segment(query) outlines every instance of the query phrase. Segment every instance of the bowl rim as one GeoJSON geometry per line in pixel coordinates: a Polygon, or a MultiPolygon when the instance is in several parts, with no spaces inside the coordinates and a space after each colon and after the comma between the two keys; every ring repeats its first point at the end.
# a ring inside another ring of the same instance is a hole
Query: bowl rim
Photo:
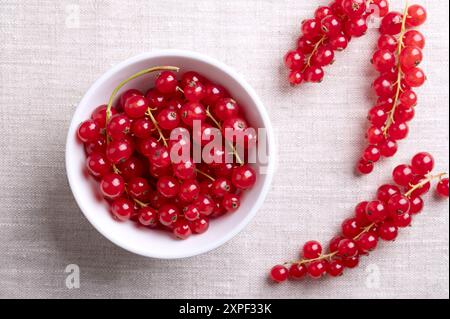
{"type": "Polygon", "coordinates": [[[272,183],[275,167],[277,153],[273,128],[268,113],[256,92],[244,78],[232,68],[214,58],[192,51],[168,49],[170,50],[157,50],[150,52],[146,52],[129,58],[113,66],[95,81],[81,99],[72,115],[66,140],[65,153],[65,159],[66,173],[71,191],[80,210],[93,227],[103,236],[117,246],[128,251],[141,256],[158,259],[178,259],[191,257],[209,252],[221,246],[229,241],[244,229],[254,217],[264,203],[272,183]],[[97,222],[92,218],[87,206],[79,196],[76,190],[74,178],[75,170],[71,170],[69,146],[75,137],[76,128],[79,126],[75,121],[77,113],[82,111],[79,106],[85,103],[107,79],[116,73],[132,64],[142,60],[163,57],[168,56],[177,56],[197,60],[211,65],[226,73],[232,78],[247,92],[254,103],[263,121],[267,134],[267,140],[269,152],[268,161],[265,173],[266,177],[260,193],[258,195],[248,214],[232,229],[223,236],[207,245],[203,246],[198,249],[176,254],[170,253],[150,253],[127,244],[123,242],[119,242],[105,230],[101,223],[97,222]]]}

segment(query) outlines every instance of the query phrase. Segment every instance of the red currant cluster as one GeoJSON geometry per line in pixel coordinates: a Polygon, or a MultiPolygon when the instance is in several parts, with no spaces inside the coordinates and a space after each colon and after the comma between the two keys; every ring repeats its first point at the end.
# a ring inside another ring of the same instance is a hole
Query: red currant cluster
{"type": "Polygon", "coordinates": [[[303,81],[310,82],[322,82],[324,75],[323,67],[332,64],[334,60],[335,51],[341,51],[345,49],[352,37],[360,37],[364,35],[368,28],[367,22],[370,15],[376,14],[383,18],[389,11],[389,5],[387,0],[335,0],[328,6],[321,6],[316,10],[314,18],[303,21],[301,27],[301,35],[297,43],[297,49],[287,53],[284,60],[287,67],[290,71],[289,78],[290,85],[300,85],[303,81]]]}
{"type": "Polygon", "coordinates": [[[430,174],[434,167],[434,159],[429,153],[419,153],[413,157],[411,164],[397,166],[393,172],[393,179],[396,185],[392,184],[383,185],[378,189],[376,199],[359,203],[356,207],[354,217],[345,220],[341,226],[341,234],[333,238],[329,244],[329,252],[324,254],[321,243],[314,241],[309,241],[303,246],[301,260],[273,267],[270,273],[271,278],[277,282],[282,282],[290,278],[295,280],[303,278],[307,275],[316,279],[328,274],[333,277],[342,275],[345,268],[353,268],[358,265],[360,257],[367,254],[376,248],[379,240],[394,241],[397,237],[399,228],[404,228],[411,224],[413,216],[421,212],[424,205],[422,198],[431,188],[431,181],[439,179],[436,190],[440,196],[449,198],[449,180],[444,173],[436,175],[430,174]],[[289,269],[285,266],[291,265],[289,269]]]}
{"type": "Polygon", "coordinates": [[[368,118],[371,124],[366,134],[369,145],[364,151],[357,167],[358,171],[363,174],[368,174],[373,171],[375,162],[379,161],[382,157],[390,157],[394,156],[398,148],[397,142],[407,137],[409,130],[407,123],[413,119],[417,102],[417,96],[413,89],[422,86],[426,79],[424,72],[418,66],[423,58],[422,50],[425,45],[425,38],[419,31],[411,29],[424,23],[427,15],[425,9],[419,5],[407,6],[404,13],[390,12],[383,18],[380,28],[381,34],[378,41],[377,51],[373,54],[372,61],[373,66],[381,75],[373,82],[373,88],[378,98],[376,105],[369,111],[368,118]]]}
{"type": "Polygon", "coordinates": [[[202,234],[208,229],[210,219],[238,210],[243,192],[253,187],[256,181],[256,172],[245,161],[247,149],[256,145],[256,135],[246,135],[243,146],[238,144],[241,139],[228,140],[224,130],[232,129],[235,136],[245,132],[249,126],[238,103],[230,97],[226,89],[195,72],[184,73],[179,81],[174,71],[179,71],[174,67],[158,67],[139,72],[121,83],[113,92],[109,104],[97,107],[90,118],[79,126],[78,137],[84,144],[87,157],[86,166],[90,174],[100,182],[101,193],[110,204],[112,215],[120,221],[131,220],[145,227],[171,231],[178,238],[185,239],[193,233],[202,234]],[[149,89],[145,95],[138,90],[131,89],[122,94],[116,107],[112,107],[115,95],[128,82],[142,75],[157,71],[161,72],[156,79],[154,88],[149,89]],[[211,148],[211,152],[204,152],[200,163],[194,163],[191,146],[194,142],[203,147],[213,139],[214,130],[218,131],[222,143],[211,148]],[[187,150],[188,158],[174,161],[174,154],[179,155],[180,151],[187,150]],[[240,155],[236,150],[238,146],[244,148],[244,156],[240,155]],[[231,161],[226,160],[228,154],[234,154],[231,161]],[[197,122],[199,128],[194,132],[197,122]]]}

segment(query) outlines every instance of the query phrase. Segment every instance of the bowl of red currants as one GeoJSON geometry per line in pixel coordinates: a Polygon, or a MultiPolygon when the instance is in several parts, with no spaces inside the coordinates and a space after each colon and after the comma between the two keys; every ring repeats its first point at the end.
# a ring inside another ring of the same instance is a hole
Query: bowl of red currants
{"type": "Polygon", "coordinates": [[[261,206],[269,190],[274,170],[275,148],[273,132],[268,115],[260,99],[251,87],[240,75],[219,61],[193,52],[172,50],[143,54],[129,59],[114,67],[96,81],[84,96],[73,115],[68,134],[66,148],[66,168],[70,187],[83,214],[100,233],[117,245],[131,252],[147,257],[169,259],[189,257],[210,251],[227,242],[247,225],[261,206]]]}

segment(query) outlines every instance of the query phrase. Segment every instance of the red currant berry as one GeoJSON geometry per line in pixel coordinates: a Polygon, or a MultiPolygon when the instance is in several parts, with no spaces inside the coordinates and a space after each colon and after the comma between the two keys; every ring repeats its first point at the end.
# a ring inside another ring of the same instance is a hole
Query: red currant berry
{"type": "Polygon", "coordinates": [[[290,268],[289,269],[289,278],[295,280],[299,280],[305,277],[307,274],[308,273],[307,268],[304,264],[292,264],[290,268]]]}
{"type": "Polygon", "coordinates": [[[228,212],[234,212],[239,209],[240,205],[240,199],[237,195],[231,194],[225,194],[222,203],[222,207],[228,212]]]}
{"type": "Polygon", "coordinates": [[[196,175],[196,166],[194,162],[190,159],[189,160],[183,161],[179,163],[173,165],[173,169],[174,175],[180,179],[185,180],[194,178],[196,175]]]}
{"type": "Polygon", "coordinates": [[[411,87],[419,87],[423,85],[426,80],[426,76],[422,69],[416,67],[407,71],[404,75],[404,80],[407,85],[411,87]]]}
{"type": "Polygon", "coordinates": [[[358,222],[359,221],[355,218],[351,218],[344,220],[344,221],[341,226],[342,234],[347,238],[353,238],[357,236],[360,232],[361,231],[361,227],[358,222]]]}
{"type": "Polygon", "coordinates": [[[364,161],[366,160],[362,159],[358,162],[357,168],[358,172],[362,174],[369,174],[373,171],[374,167],[374,163],[372,162],[364,161]]]}
{"type": "Polygon", "coordinates": [[[256,172],[248,165],[243,165],[234,168],[232,174],[232,179],[231,179],[233,184],[236,188],[244,190],[252,188],[255,185],[256,181],[256,172]]]}
{"type": "Polygon", "coordinates": [[[408,122],[412,120],[414,118],[415,114],[415,109],[412,107],[406,107],[402,105],[400,105],[400,106],[397,110],[394,115],[394,120],[397,122],[408,122]]]}
{"type": "Polygon", "coordinates": [[[294,86],[298,85],[302,83],[304,79],[304,76],[302,72],[298,70],[292,70],[289,75],[289,83],[293,86],[294,86]]]}
{"type": "Polygon", "coordinates": [[[123,178],[119,175],[115,173],[111,173],[109,174],[104,176],[100,183],[100,188],[103,195],[104,196],[111,199],[114,199],[119,197],[124,193],[125,189],[125,182],[123,178]]]}
{"type": "Polygon", "coordinates": [[[285,55],[284,60],[286,67],[291,70],[300,70],[304,68],[305,64],[305,56],[302,52],[298,50],[293,50],[295,51],[290,51],[285,55]]]}
{"type": "Polygon", "coordinates": [[[421,212],[424,206],[424,203],[421,197],[417,196],[416,197],[412,197],[410,200],[410,209],[409,213],[413,215],[417,214],[421,212]]]}
{"type": "Polygon", "coordinates": [[[168,102],[168,96],[161,93],[155,89],[152,89],[147,92],[145,96],[149,103],[149,105],[152,109],[156,109],[157,111],[165,107],[168,102]]]}
{"type": "Polygon", "coordinates": [[[348,45],[349,41],[347,37],[343,34],[339,34],[341,35],[337,35],[330,38],[328,42],[332,49],[336,51],[342,51],[346,49],[348,45]]]}
{"type": "Polygon", "coordinates": [[[197,234],[201,234],[206,232],[208,230],[209,226],[209,220],[205,217],[201,217],[201,218],[194,221],[191,226],[192,231],[197,234]]]}
{"type": "Polygon", "coordinates": [[[387,208],[390,215],[392,216],[398,214],[400,214],[409,213],[410,209],[411,206],[410,201],[406,196],[400,194],[396,194],[390,198],[387,204],[387,208]]]}
{"type": "Polygon", "coordinates": [[[106,152],[107,159],[112,163],[114,164],[118,164],[127,160],[132,156],[134,149],[133,151],[133,146],[129,140],[127,139],[124,139],[120,140],[114,140],[112,141],[107,145],[106,152]]]}
{"type": "Polygon", "coordinates": [[[179,193],[179,197],[181,201],[188,203],[192,202],[197,199],[200,193],[200,187],[199,183],[195,180],[185,180],[180,186],[179,193]]]}
{"type": "Polygon", "coordinates": [[[329,36],[329,37],[337,35],[341,32],[342,28],[342,26],[341,22],[336,16],[332,15],[329,15],[320,20],[321,22],[321,29],[323,34],[329,36]]]}
{"type": "Polygon", "coordinates": [[[393,53],[397,50],[398,44],[398,43],[397,39],[393,36],[387,34],[383,34],[379,37],[378,41],[378,45],[377,45],[379,50],[386,50],[393,53]]]}
{"type": "Polygon", "coordinates": [[[333,63],[334,59],[334,52],[329,45],[322,45],[324,46],[320,46],[312,56],[311,61],[314,65],[322,67],[330,64],[333,63]]]}
{"type": "Polygon", "coordinates": [[[157,116],[156,119],[159,125],[163,130],[167,130],[170,131],[174,129],[179,126],[180,120],[179,116],[176,110],[175,110],[167,108],[160,111],[157,116]]]}
{"type": "Polygon", "coordinates": [[[362,234],[361,234],[356,243],[359,251],[365,254],[369,252],[374,250],[377,246],[378,242],[378,235],[372,232],[367,232],[362,234]]]}
{"type": "Polygon", "coordinates": [[[409,128],[407,124],[403,122],[398,122],[391,124],[387,132],[390,137],[394,140],[400,140],[404,139],[408,136],[409,132],[409,128]]]}
{"type": "Polygon", "coordinates": [[[396,63],[396,59],[394,54],[391,51],[387,50],[377,50],[374,54],[371,61],[377,71],[381,73],[384,72],[388,71],[394,68],[396,63]]]}
{"type": "Polygon", "coordinates": [[[381,22],[380,31],[382,34],[395,35],[399,34],[400,33],[402,28],[403,16],[402,14],[398,12],[393,11],[391,12],[390,12],[384,16],[381,22]]]}
{"type": "Polygon", "coordinates": [[[381,129],[381,128],[374,126],[373,126],[369,128],[366,134],[366,137],[370,145],[377,145],[382,142],[383,142],[384,138],[384,135],[382,130],[381,129]]]}
{"type": "Polygon", "coordinates": [[[419,48],[410,46],[408,46],[403,48],[400,54],[399,59],[400,64],[402,71],[406,71],[418,66],[422,61],[423,60],[423,56],[422,52],[419,48]]]}
{"type": "Polygon", "coordinates": [[[396,195],[401,193],[401,190],[395,185],[386,184],[381,186],[380,186],[377,191],[377,199],[383,202],[383,203],[387,203],[392,196],[396,195]]]}
{"type": "Polygon", "coordinates": [[[339,235],[334,237],[330,240],[329,247],[330,254],[338,251],[338,247],[341,240],[345,239],[345,237],[339,235]]]}
{"type": "Polygon", "coordinates": [[[173,94],[176,92],[178,83],[176,77],[175,73],[174,73],[170,71],[163,71],[157,78],[155,82],[155,87],[160,93],[165,94],[173,94]]]}
{"type": "Polygon", "coordinates": [[[304,72],[304,77],[305,81],[315,83],[321,83],[324,77],[324,73],[323,69],[319,66],[311,66],[307,68],[306,68],[304,72]]]}
{"type": "Polygon", "coordinates": [[[309,19],[302,22],[301,31],[303,35],[304,38],[312,40],[317,38],[320,34],[320,23],[315,19],[309,19]]]}
{"type": "Polygon", "coordinates": [[[87,157],[86,164],[87,168],[91,175],[95,177],[102,177],[111,171],[112,166],[111,165],[107,160],[105,155],[97,152],[94,152],[87,157]]]}
{"type": "Polygon", "coordinates": [[[181,86],[183,87],[187,85],[192,82],[206,82],[204,77],[198,73],[194,71],[188,71],[182,75],[181,82],[181,86]]]}
{"type": "Polygon", "coordinates": [[[203,101],[205,105],[215,105],[220,99],[224,98],[228,95],[226,89],[219,85],[213,83],[210,83],[206,84],[206,95],[204,99],[201,101],[203,101]]]}
{"type": "Polygon", "coordinates": [[[423,34],[416,30],[409,30],[404,34],[403,39],[403,43],[406,47],[407,46],[417,47],[421,49],[424,49],[426,41],[424,36],[423,34]]]}
{"type": "Polygon", "coordinates": [[[91,142],[88,142],[84,144],[84,148],[87,155],[89,155],[95,152],[102,153],[100,154],[105,154],[106,152],[106,140],[102,135],[101,137],[91,142]]]}
{"type": "Polygon", "coordinates": [[[186,99],[191,102],[198,102],[205,98],[206,96],[206,87],[200,82],[193,81],[183,87],[184,94],[186,99]]]}
{"type": "Polygon", "coordinates": [[[356,256],[358,253],[358,248],[356,244],[353,240],[349,239],[342,239],[338,246],[338,255],[344,258],[348,258],[356,256]]]}
{"type": "Polygon", "coordinates": [[[309,241],[305,243],[302,250],[303,258],[308,259],[314,259],[319,257],[322,253],[322,247],[320,243],[316,241],[309,241]]]}
{"type": "Polygon", "coordinates": [[[131,128],[131,124],[130,120],[126,115],[122,114],[117,114],[111,118],[107,125],[107,134],[113,139],[120,139],[124,137],[130,132],[131,128]]]}
{"type": "Polygon", "coordinates": [[[359,225],[364,226],[368,225],[371,222],[367,219],[366,212],[368,203],[367,201],[363,201],[356,205],[355,210],[355,216],[356,220],[359,225]]]}
{"type": "Polygon", "coordinates": [[[159,193],[160,192],[154,191],[149,198],[149,202],[151,206],[157,209],[159,209],[164,205],[167,203],[167,198],[166,198],[159,193]]]}
{"type": "Polygon", "coordinates": [[[208,216],[212,214],[216,206],[214,201],[209,197],[201,194],[198,198],[194,203],[194,204],[198,209],[201,215],[204,216],[208,216]]]}
{"type": "Polygon", "coordinates": [[[353,256],[355,257],[347,258],[343,259],[342,261],[344,264],[346,268],[352,269],[358,266],[359,262],[359,256],[353,256]]]}
{"type": "Polygon", "coordinates": [[[139,138],[144,139],[151,137],[155,129],[155,128],[152,121],[146,118],[142,118],[135,120],[131,125],[131,131],[134,135],[135,136],[139,138]]]}
{"type": "Polygon", "coordinates": [[[175,205],[171,204],[165,204],[160,208],[159,213],[159,222],[163,225],[168,227],[172,225],[174,225],[178,218],[179,212],[178,208],[175,205]]]}
{"type": "Polygon", "coordinates": [[[416,185],[420,185],[411,193],[411,197],[415,197],[424,195],[424,194],[428,193],[431,187],[431,182],[427,181],[425,176],[424,176],[417,175],[413,176],[408,186],[407,187],[407,191],[409,191],[416,185]]]}
{"type": "Polygon", "coordinates": [[[395,183],[401,186],[408,186],[411,182],[414,176],[413,170],[411,166],[403,164],[396,167],[393,172],[393,179],[395,183]]]}
{"type": "Polygon", "coordinates": [[[222,198],[227,194],[231,192],[233,187],[231,181],[225,178],[218,178],[212,183],[211,190],[211,194],[216,198],[222,198]]]}
{"type": "Polygon", "coordinates": [[[443,197],[449,197],[449,178],[443,178],[437,185],[436,190],[439,195],[443,197]]]}
{"type": "Polygon", "coordinates": [[[393,241],[397,238],[398,234],[398,228],[394,223],[390,222],[385,222],[380,225],[380,226],[378,230],[378,235],[382,240],[389,241],[393,241]]]}
{"type": "Polygon", "coordinates": [[[144,117],[147,110],[149,106],[149,104],[146,98],[142,96],[134,95],[136,96],[129,97],[126,101],[124,106],[124,110],[127,116],[133,119],[144,117]]]}
{"type": "Polygon", "coordinates": [[[134,211],[134,203],[130,200],[121,197],[121,198],[116,199],[112,202],[111,206],[111,210],[113,214],[117,219],[121,221],[125,221],[130,219],[132,214],[134,211]]]}
{"type": "Polygon", "coordinates": [[[349,18],[357,18],[362,17],[364,13],[365,13],[367,8],[366,3],[366,1],[362,0],[342,0],[341,3],[342,8],[349,18]]]}
{"type": "Polygon", "coordinates": [[[93,120],[88,120],[82,123],[81,123],[78,129],[77,133],[78,137],[83,143],[92,142],[100,138],[100,134],[101,130],[100,126],[93,120]]]}
{"type": "Polygon", "coordinates": [[[337,277],[342,275],[345,268],[344,264],[342,261],[338,260],[334,260],[330,262],[327,269],[327,273],[331,276],[333,277],[337,277]]]}
{"type": "Polygon", "coordinates": [[[382,106],[377,105],[372,108],[369,112],[368,117],[369,121],[376,127],[381,127],[385,124],[386,120],[387,122],[388,114],[384,107],[382,106]]]}
{"type": "Polygon", "coordinates": [[[187,126],[192,127],[195,120],[200,121],[204,121],[207,117],[205,108],[202,104],[195,102],[190,102],[183,105],[183,106],[180,111],[181,111],[181,118],[184,124],[189,125],[187,126]]]}
{"type": "MultiPolygon", "coordinates": [[[[100,128],[104,128],[106,126],[106,122],[107,114],[106,116],[107,105],[100,105],[94,110],[91,116],[91,119],[96,122],[96,123],[100,128]]],[[[114,116],[116,113],[117,115],[117,110],[113,107],[110,111],[111,111],[111,116],[114,116]]]]}
{"type": "Polygon", "coordinates": [[[120,100],[120,105],[122,108],[125,104],[128,98],[132,97],[133,96],[143,96],[142,92],[136,89],[131,89],[126,91],[121,95],[120,100]]]}
{"type": "Polygon", "coordinates": [[[184,211],[184,216],[186,220],[190,221],[194,221],[200,218],[200,213],[196,206],[192,205],[189,205],[184,211]]]}
{"type": "Polygon", "coordinates": [[[326,273],[327,267],[328,266],[326,261],[322,260],[318,261],[316,261],[309,263],[309,265],[307,267],[308,273],[310,277],[314,279],[318,279],[320,278],[326,273]]]}
{"type": "Polygon", "coordinates": [[[234,118],[239,116],[240,110],[240,108],[236,101],[230,98],[224,98],[219,100],[216,104],[213,109],[214,114],[219,120],[224,121],[230,118],[234,118]]]}
{"type": "Polygon", "coordinates": [[[139,210],[138,215],[138,220],[141,225],[145,226],[154,227],[157,225],[158,221],[158,211],[151,207],[143,207],[139,210]]]}
{"type": "Polygon", "coordinates": [[[274,281],[278,283],[280,283],[286,281],[288,278],[289,272],[287,268],[281,265],[277,265],[272,268],[270,272],[270,278],[274,281]]]}
{"type": "Polygon", "coordinates": [[[394,82],[384,75],[382,75],[376,79],[373,83],[373,87],[377,96],[382,97],[389,97],[393,95],[394,93],[394,82]]]}
{"type": "Polygon", "coordinates": [[[412,221],[412,217],[410,213],[407,213],[403,214],[398,214],[392,217],[392,222],[393,220],[394,225],[400,228],[404,228],[410,226],[412,221]]]}
{"type": "Polygon", "coordinates": [[[389,4],[387,0],[371,0],[371,5],[376,6],[376,9],[370,10],[370,13],[374,13],[377,14],[378,17],[384,17],[388,12],[389,14],[389,4]]]}
{"type": "Polygon", "coordinates": [[[185,240],[186,239],[190,236],[192,235],[192,231],[187,221],[178,221],[176,224],[174,229],[173,230],[173,234],[179,239],[185,240]]]}
{"type": "Polygon", "coordinates": [[[150,193],[151,189],[146,179],[141,177],[134,177],[128,184],[128,188],[130,195],[139,200],[142,200],[146,198],[150,193]]]}
{"type": "Polygon", "coordinates": [[[388,214],[387,209],[384,203],[380,201],[373,201],[368,203],[366,210],[366,215],[368,220],[372,222],[381,222],[385,220],[388,216],[388,214]]]}
{"type": "Polygon", "coordinates": [[[380,160],[381,154],[380,150],[377,146],[371,145],[369,145],[366,149],[363,154],[363,160],[367,161],[368,162],[376,162],[380,160]]]}
{"type": "Polygon", "coordinates": [[[317,20],[320,21],[326,17],[333,14],[333,13],[330,7],[326,6],[319,6],[316,10],[314,15],[317,20]]]}
{"type": "Polygon", "coordinates": [[[309,54],[313,52],[315,45],[316,44],[312,41],[303,36],[299,38],[297,44],[297,49],[304,54],[309,54]]]}
{"type": "Polygon", "coordinates": [[[164,176],[160,178],[159,178],[157,182],[157,189],[161,195],[162,195],[167,198],[173,198],[177,196],[179,191],[179,186],[178,182],[175,178],[168,176],[164,176]]]}
{"type": "Polygon", "coordinates": [[[118,168],[121,173],[122,177],[126,180],[130,180],[136,177],[142,176],[144,172],[145,168],[144,169],[144,164],[141,159],[134,157],[132,157],[127,160],[123,162],[118,164],[118,168]]]}
{"type": "Polygon", "coordinates": [[[360,37],[366,34],[366,33],[368,29],[367,21],[365,17],[359,17],[361,18],[352,19],[348,20],[346,24],[345,25],[345,31],[348,36],[356,37],[360,37]]]}
{"type": "Polygon", "coordinates": [[[416,27],[421,25],[426,21],[427,17],[427,13],[424,7],[416,4],[414,5],[409,6],[406,19],[406,25],[409,27],[416,27]]]}
{"type": "Polygon", "coordinates": [[[159,145],[154,148],[150,150],[149,160],[150,164],[158,168],[164,168],[169,167],[171,163],[170,154],[167,148],[159,145]]]}
{"type": "Polygon", "coordinates": [[[380,151],[382,156],[386,157],[390,157],[394,156],[397,153],[398,149],[398,145],[396,141],[395,140],[387,139],[381,143],[380,146],[380,151]]]}
{"type": "Polygon", "coordinates": [[[407,91],[403,91],[400,95],[399,100],[401,104],[402,105],[406,107],[413,107],[417,105],[417,96],[415,92],[411,90],[405,90],[407,91]]]}
{"type": "Polygon", "coordinates": [[[413,173],[417,175],[425,175],[431,172],[434,168],[435,163],[434,159],[432,155],[426,152],[422,152],[417,154],[412,158],[412,160],[411,165],[413,173]]]}

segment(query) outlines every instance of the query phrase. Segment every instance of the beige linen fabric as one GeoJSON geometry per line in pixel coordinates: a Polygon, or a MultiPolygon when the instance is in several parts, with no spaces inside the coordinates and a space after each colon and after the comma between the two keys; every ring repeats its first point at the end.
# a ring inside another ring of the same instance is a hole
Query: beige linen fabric
{"type": "MultiPolygon", "coordinates": [[[[353,40],[346,52],[337,54],[336,64],[326,69],[325,82],[291,89],[285,79],[286,73],[280,62],[286,50],[294,45],[301,20],[311,16],[317,6],[328,1],[295,0],[206,0],[186,1],[164,0],[88,0],[40,1],[0,0],[0,297],[42,297],[70,298],[81,297],[208,298],[212,297],[271,298],[449,298],[449,203],[428,195],[424,213],[415,219],[414,227],[403,230],[395,244],[382,243],[377,251],[363,260],[361,266],[338,279],[273,285],[266,280],[266,272],[274,263],[295,258],[301,244],[310,239],[326,241],[337,231],[342,220],[352,214],[353,206],[360,200],[371,199],[378,185],[389,180],[392,167],[407,160],[417,151],[428,150],[436,156],[438,170],[448,170],[449,134],[449,94],[448,62],[449,6],[447,1],[416,1],[427,6],[430,18],[422,30],[427,36],[424,67],[430,79],[420,91],[420,102],[409,138],[401,144],[399,154],[393,159],[383,161],[370,176],[361,178],[353,174],[354,164],[362,149],[366,113],[374,101],[369,85],[375,75],[369,62],[376,38],[376,31],[372,29],[366,38],[353,40]],[[278,139],[279,157],[277,173],[270,193],[262,209],[244,231],[224,246],[205,255],[178,261],[151,260],[134,255],[114,246],[93,229],[78,209],[67,183],[64,165],[64,150],[67,127],[77,104],[90,85],[114,64],[139,53],[164,48],[190,49],[213,56],[238,70],[258,92],[269,111],[278,139]],[[72,263],[80,267],[80,289],[67,289],[65,268],[72,263]]],[[[401,11],[403,1],[391,0],[392,6],[401,11]]]]}

